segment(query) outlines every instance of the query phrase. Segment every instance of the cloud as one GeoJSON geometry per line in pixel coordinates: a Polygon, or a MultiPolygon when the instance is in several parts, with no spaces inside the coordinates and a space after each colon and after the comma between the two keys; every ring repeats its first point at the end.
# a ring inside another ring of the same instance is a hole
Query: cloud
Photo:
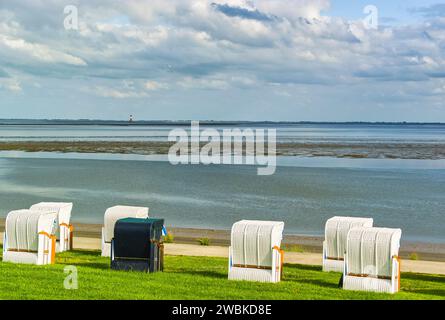
{"type": "Polygon", "coordinates": [[[20,82],[16,79],[4,78],[0,78],[0,89],[4,89],[14,93],[17,93],[22,91],[22,88],[20,82]]]}
{"type": "MultiPolygon", "coordinates": [[[[398,69],[405,67],[399,61],[399,56],[410,50],[415,52],[414,56],[427,57],[436,62],[435,70],[427,70],[423,64],[412,65],[412,75],[421,78],[441,71],[442,54],[440,32],[443,28],[437,24],[396,28],[392,31],[382,30],[366,30],[361,22],[324,16],[320,14],[330,6],[329,1],[320,0],[314,1],[269,0],[247,1],[239,0],[217,1],[194,0],[185,2],[180,0],[143,2],[132,0],[124,2],[112,1],[106,9],[102,1],[79,2],[79,32],[68,32],[51,17],[46,28],[55,30],[51,35],[48,31],[33,32],[25,27],[34,24],[35,18],[24,11],[26,4],[6,6],[5,21],[0,28],[0,44],[3,48],[0,60],[11,67],[37,75],[38,73],[61,77],[67,76],[92,77],[114,79],[145,79],[157,82],[176,77],[182,79],[195,79],[223,74],[230,76],[260,79],[262,83],[279,81],[298,84],[305,83],[338,83],[337,73],[342,73],[342,79],[358,77],[381,79],[382,72],[393,68],[390,78],[397,80],[398,69]],[[50,68],[42,66],[41,62],[53,64],[50,68]],[[363,73],[363,65],[372,71],[363,73]]],[[[213,80],[220,84],[212,87],[227,88],[218,80],[213,80]]],[[[401,74],[400,81],[412,78],[401,74]]],[[[156,85],[149,86],[148,90],[159,89],[156,85]]],[[[29,7],[37,5],[26,2],[29,7]]]]}
{"type": "Polygon", "coordinates": [[[98,85],[90,87],[85,87],[83,92],[88,92],[100,97],[109,98],[123,99],[132,98],[145,98],[149,97],[149,93],[161,90],[165,90],[168,89],[168,85],[165,83],[151,80],[147,81],[137,80],[132,80],[126,79],[116,84],[111,81],[107,81],[103,84],[98,85]]]}
{"type": "MultiPolygon", "coordinates": [[[[367,30],[361,20],[352,20],[323,14],[331,6],[328,0],[184,0],[71,1],[79,9],[79,30],[65,30],[63,26],[65,0],[38,1],[24,0],[1,3],[0,16],[0,78],[12,77],[17,80],[24,93],[32,87],[32,83],[38,82],[63,96],[64,90],[76,91],[86,99],[103,98],[138,101],[146,99],[171,106],[171,110],[185,110],[174,104],[189,103],[196,106],[205,95],[212,104],[223,104],[229,97],[235,101],[232,105],[243,105],[247,109],[264,104],[264,110],[269,110],[280,104],[268,96],[282,98],[313,93],[317,97],[306,97],[310,103],[326,106],[332,104],[326,93],[324,99],[318,97],[320,91],[329,92],[338,105],[345,101],[333,88],[348,95],[352,93],[357,101],[362,101],[361,94],[373,88],[413,85],[413,92],[434,92],[445,73],[445,20],[441,18],[442,6],[420,7],[412,11],[425,17],[421,22],[389,28],[384,26],[377,30],[367,30]],[[356,85],[357,93],[341,88],[356,85]]],[[[295,105],[290,103],[282,108],[295,113],[295,105]]],[[[401,90],[388,90],[402,98],[401,90]]],[[[219,115],[218,110],[208,110],[209,114],[219,115]]],[[[206,111],[200,108],[198,115],[206,111]]],[[[177,114],[173,111],[168,116],[177,114]]]]}
{"type": "Polygon", "coordinates": [[[148,95],[147,94],[143,92],[126,89],[101,86],[96,86],[90,91],[97,95],[101,97],[110,98],[122,99],[129,98],[138,98],[145,97],[148,95]]]}
{"type": "Polygon", "coordinates": [[[27,41],[23,39],[5,36],[0,36],[0,47],[3,47],[4,51],[9,49],[13,54],[23,54],[30,57],[35,58],[44,62],[51,63],[64,63],[72,65],[81,66],[86,66],[87,64],[84,60],[78,57],[56,50],[54,50],[45,45],[27,42],[27,41]]]}
{"type": "Polygon", "coordinates": [[[146,87],[144,88],[150,91],[156,91],[164,89],[168,89],[168,85],[164,83],[155,81],[147,81],[144,86],[146,87]]]}

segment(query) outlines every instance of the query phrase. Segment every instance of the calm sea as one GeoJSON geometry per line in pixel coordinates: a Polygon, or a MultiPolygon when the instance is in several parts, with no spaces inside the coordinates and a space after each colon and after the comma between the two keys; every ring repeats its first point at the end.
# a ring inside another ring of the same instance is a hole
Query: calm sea
{"type": "MultiPolygon", "coordinates": [[[[173,166],[161,158],[132,155],[98,155],[4,152],[0,156],[0,216],[4,217],[10,210],[29,207],[33,203],[43,201],[74,201],[73,220],[80,222],[102,223],[105,208],[118,204],[149,206],[151,215],[165,218],[168,226],[229,229],[234,221],[244,219],[285,220],[286,233],[319,235],[323,233],[325,219],[335,215],[371,216],[377,226],[401,227],[407,240],[445,243],[445,162],[441,160],[340,159],[280,157],[276,173],[272,176],[257,176],[254,166],[215,166],[189,165],[173,166]]],[[[400,141],[445,142],[445,126],[300,125],[284,125],[279,131],[279,137],[296,141],[354,141],[358,139],[369,141],[400,141]]],[[[141,127],[85,126],[0,126],[0,140],[54,139],[71,140],[134,140],[165,139],[170,129],[162,126],[141,127]]]]}
{"type": "MultiPolygon", "coordinates": [[[[445,143],[445,125],[410,124],[401,125],[389,124],[292,124],[260,124],[253,123],[236,125],[236,127],[258,129],[277,128],[277,138],[279,142],[309,142],[313,143],[324,142],[342,143],[355,142],[412,142],[435,143],[445,143]]],[[[25,125],[19,124],[1,125],[0,119],[0,141],[32,141],[39,140],[62,141],[166,141],[170,131],[179,126],[171,125],[151,125],[121,126],[101,124],[91,125],[47,125],[31,124],[25,125]]],[[[211,127],[220,131],[231,126],[216,125],[211,127]]],[[[189,131],[190,124],[179,127],[189,131]]],[[[201,124],[201,128],[210,127],[201,124]]]]}

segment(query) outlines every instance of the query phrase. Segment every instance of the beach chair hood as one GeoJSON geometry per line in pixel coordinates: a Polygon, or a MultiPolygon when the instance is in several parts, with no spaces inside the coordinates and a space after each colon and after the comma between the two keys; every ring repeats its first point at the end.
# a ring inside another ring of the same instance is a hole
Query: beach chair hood
{"type": "Polygon", "coordinates": [[[394,293],[398,291],[400,287],[400,261],[398,255],[402,231],[401,229],[381,228],[353,228],[348,232],[344,274],[343,288],[350,290],[357,290],[394,293]]]}
{"type": "Polygon", "coordinates": [[[56,239],[54,233],[56,228],[57,212],[25,210],[18,210],[10,212],[7,216],[5,226],[5,230],[3,242],[3,262],[23,263],[36,264],[38,265],[50,264],[55,262],[56,239]]]}
{"type": "MultiPolygon", "coordinates": [[[[57,212],[57,223],[58,225],[63,224],[69,225],[70,224],[71,214],[73,206],[73,203],[53,202],[43,202],[32,205],[29,210],[38,211],[57,212]]],[[[56,235],[59,236],[59,231],[58,229],[56,235]]]]}
{"type": "Polygon", "coordinates": [[[272,259],[272,248],[275,246],[280,247],[282,238],[282,234],[284,227],[284,222],[261,221],[243,220],[233,225],[231,233],[231,240],[233,252],[233,264],[237,265],[258,266],[271,267],[272,259]]]}
{"type": "Polygon", "coordinates": [[[119,206],[115,206],[106,210],[104,218],[104,241],[110,244],[114,236],[114,229],[116,221],[123,218],[127,218],[131,217],[136,218],[148,218],[149,208],[145,207],[120,206],[119,206]]]}
{"type": "Polygon", "coordinates": [[[8,249],[26,252],[37,252],[38,246],[39,232],[44,232],[50,235],[52,235],[55,229],[56,213],[54,212],[42,212],[30,210],[17,210],[9,213],[6,219],[5,229],[8,240],[8,249]]]}
{"type": "Polygon", "coordinates": [[[33,205],[30,209],[34,211],[49,212],[57,212],[57,219],[56,223],[57,227],[55,231],[57,242],[57,252],[61,252],[72,249],[73,241],[73,231],[74,229],[70,222],[73,205],[72,203],[58,202],[43,202],[33,205]]]}
{"type": "Polygon", "coordinates": [[[373,218],[348,217],[344,217],[336,216],[327,220],[325,227],[325,238],[326,246],[325,246],[327,258],[339,259],[343,259],[346,248],[347,235],[350,229],[357,227],[373,227],[373,218]]]}
{"type": "Polygon", "coordinates": [[[398,255],[400,245],[401,229],[379,228],[355,228],[350,230],[348,237],[347,248],[348,261],[347,262],[347,269],[350,274],[390,277],[392,272],[391,267],[391,258],[398,255]]]}
{"type": "Polygon", "coordinates": [[[279,282],[281,278],[284,253],[280,248],[284,226],[284,222],[247,220],[242,220],[233,225],[231,233],[231,246],[229,249],[229,274],[228,276],[230,280],[241,280],[267,282],[279,282]]]}

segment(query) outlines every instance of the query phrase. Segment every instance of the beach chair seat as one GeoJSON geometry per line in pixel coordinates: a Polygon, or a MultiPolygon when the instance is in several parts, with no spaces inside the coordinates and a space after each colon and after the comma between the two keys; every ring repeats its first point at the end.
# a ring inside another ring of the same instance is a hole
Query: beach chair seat
{"type": "Polygon", "coordinates": [[[73,203],[53,202],[43,202],[32,205],[29,209],[35,211],[40,211],[57,212],[57,228],[55,233],[56,237],[56,252],[62,252],[72,250],[73,245],[74,227],[70,222],[73,203]]]}
{"type": "Polygon", "coordinates": [[[323,243],[323,258],[322,263],[324,272],[343,272],[344,268],[344,255],[346,248],[347,235],[350,229],[356,227],[373,227],[373,218],[349,217],[336,216],[327,220],[325,227],[325,239],[323,243]]]}
{"type": "Polygon", "coordinates": [[[128,218],[148,218],[149,208],[145,207],[121,206],[114,206],[106,210],[104,217],[104,225],[102,229],[102,238],[101,240],[102,244],[101,246],[102,256],[110,257],[111,251],[111,242],[114,237],[114,232],[115,224],[119,219],[128,218]]]}
{"type": "Polygon", "coordinates": [[[162,239],[162,232],[164,221],[163,219],[147,218],[143,219],[139,218],[125,218],[117,221],[115,225],[114,234],[111,246],[111,269],[117,270],[151,272],[163,271],[163,263],[164,249],[162,239]]]}
{"type": "Polygon", "coordinates": [[[400,260],[398,256],[401,235],[402,233],[401,229],[381,228],[365,228],[353,228],[348,232],[347,240],[343,278],[343,288],[349,290],[367,291],[387,293],[394,293],[399,291],[400,287],[400,260]]]}
{"type": "Polygon", "coordinates": [[[284,222],[264,221],[243,220],[234,224],[231,231],[231,245],[229,248],[229,263],[228,280],[240,280],[277,283],[281,280],[284,254],[280,248],[284,226],[284,222]]]}
{"type": "Polygon", "coordinates": [[[3,261],[7,262],[31,264],[42,265],[55,263],[56,239],[54,232],[56,228],[57,212],[45,212],[29,210],[20,210],[12,211],[6,216],[5,229],[3,243],[3,261]]]}

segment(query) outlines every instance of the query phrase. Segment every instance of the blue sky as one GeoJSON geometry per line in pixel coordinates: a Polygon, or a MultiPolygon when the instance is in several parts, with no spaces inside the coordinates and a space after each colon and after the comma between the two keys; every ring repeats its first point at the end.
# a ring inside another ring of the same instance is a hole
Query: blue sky
{"type": "Polygon", "coordinates": [[[130,0],[124,1],[110,0],[70,1],[56,0],[38,1],[30,0],[0,1],[0,118],[62,118],[127,119],[131,113],[137,119],[172,119],[258,120],[367,121],[445,121],[445,2],[434,0],[415,1],[307,0],[130,0]],[[74,4],[78,11],[78,30],[66,30],[64,26],[64,6],[74,4]],[[363,22],[366,15],[363,10],[368,4],[378,8],[378,29],[368,28],[363,22]]]}
{"type": "Polygon", "coordinates": [[[414,12],[412,9],[419,8],[427,8],[440,3],[438,0],[407,0],[403,1],[393,0],[380,0],[376,1],[364,0],[333,0],[329,9],[324,13],[331,15],[342,17],[349,19],[360,19],[363,15],[363,8],[367,5],[374,5],[379,9],[379,13],[382,18],[390,18],[394,24],[408,24],[422,21],[422,14],[414,12]]]}

